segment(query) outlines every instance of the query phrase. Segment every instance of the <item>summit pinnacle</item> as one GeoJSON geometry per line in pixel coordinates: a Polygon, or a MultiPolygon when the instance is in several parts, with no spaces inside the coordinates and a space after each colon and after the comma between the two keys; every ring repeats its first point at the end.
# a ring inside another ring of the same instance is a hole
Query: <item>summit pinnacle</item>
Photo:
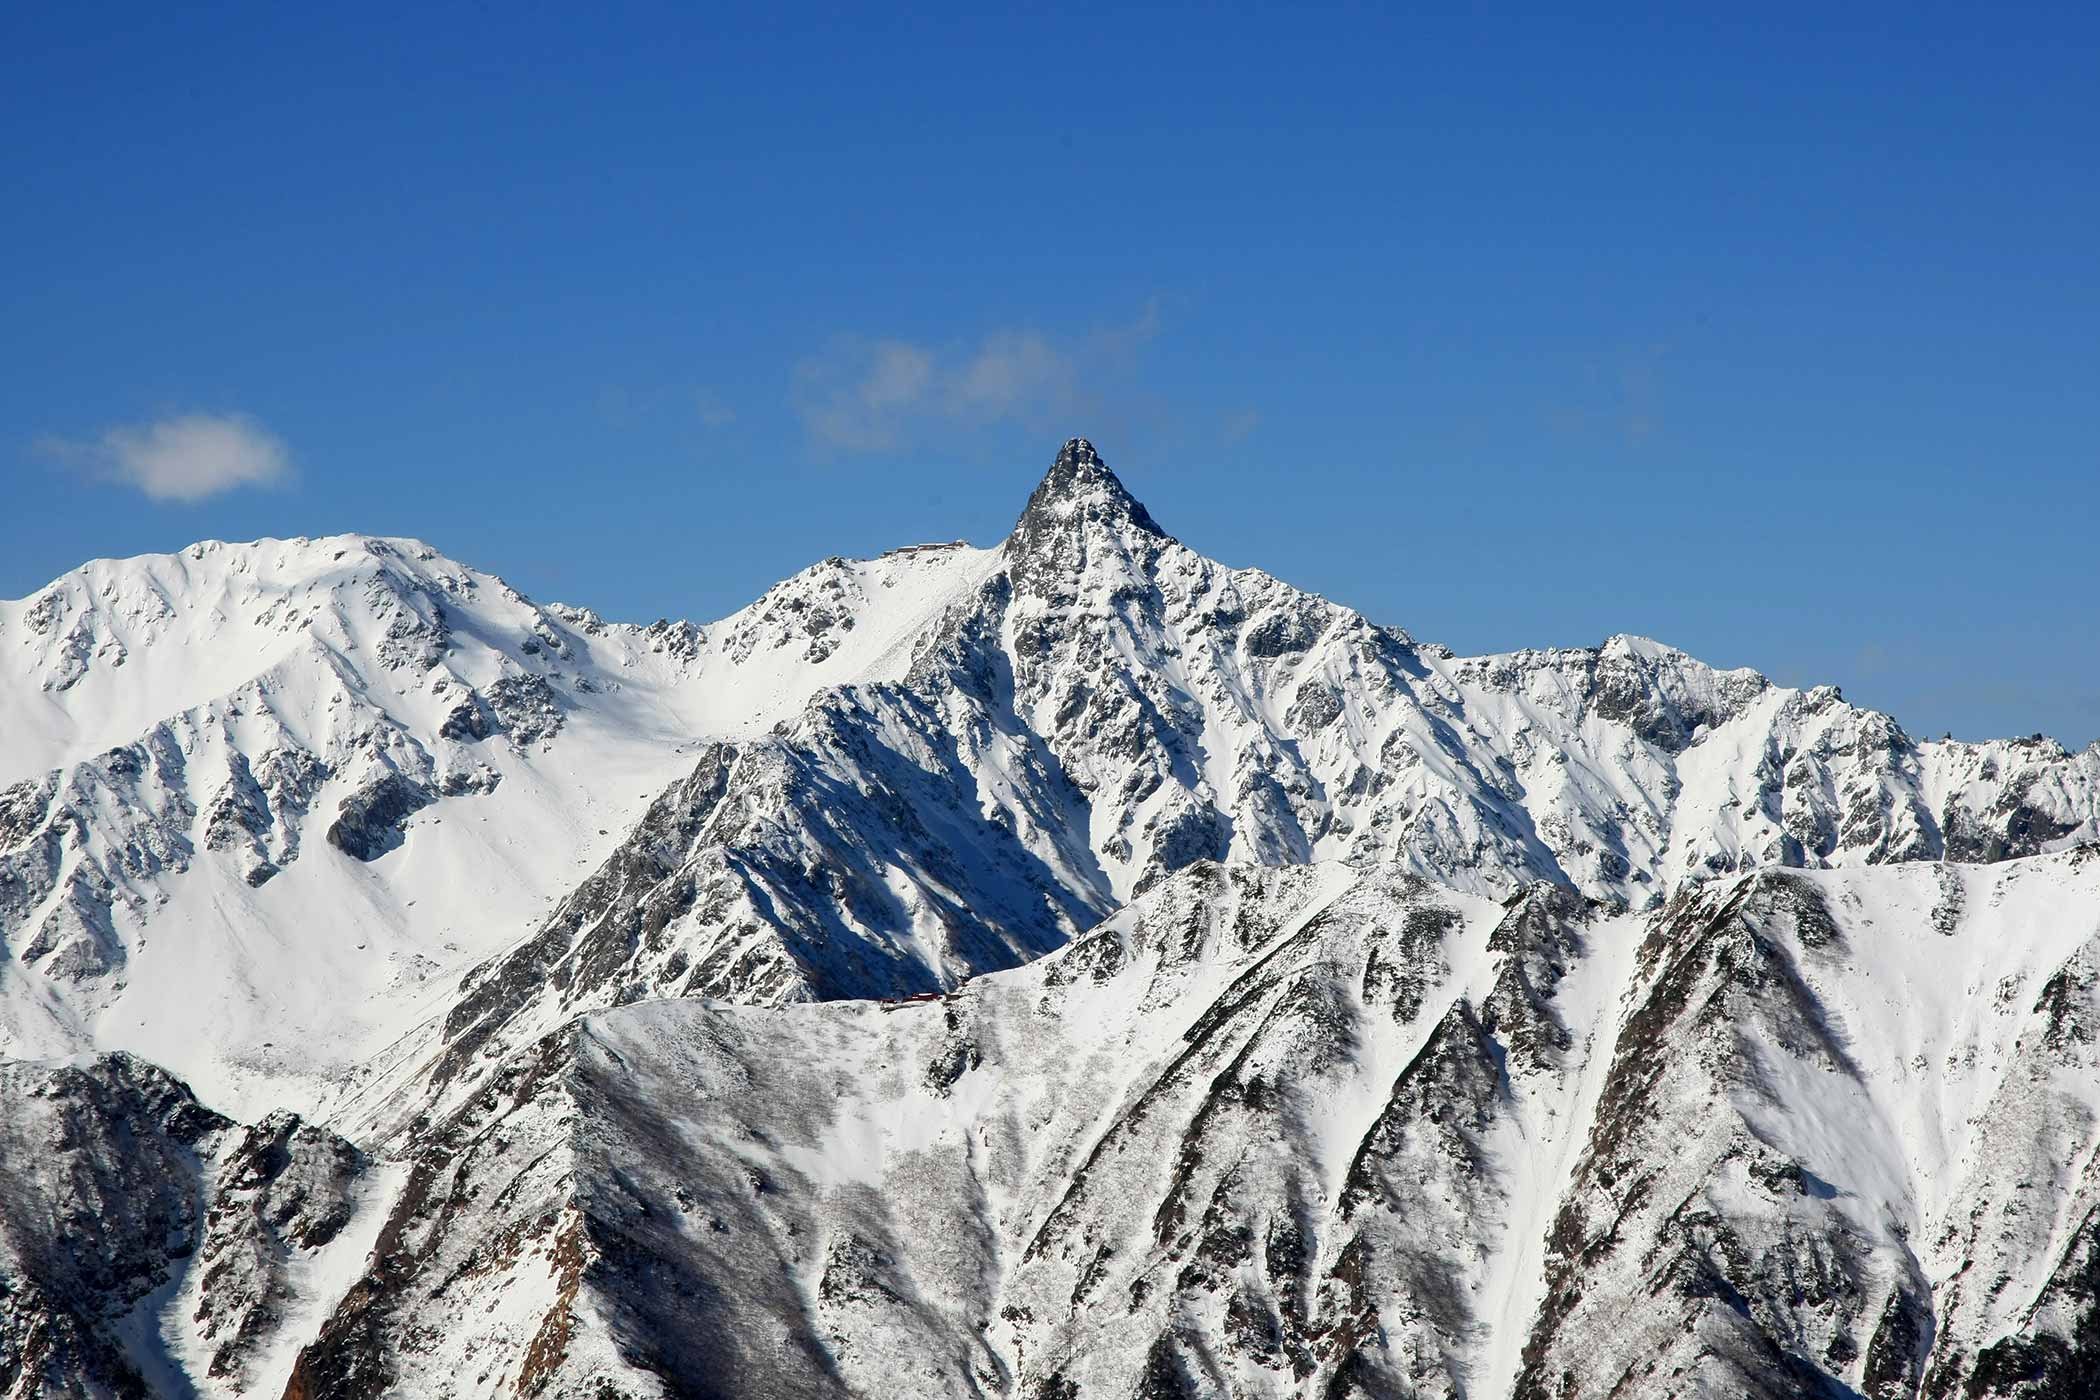
{"type": "Polygon", "coordinates": [[[1089,553],[1083,542],[1087,525],[1100,526],[1125,548],[1147,549],[1170,538],[1109,468],[1087,439],[1075,437],[1065,443],[1050,469],[1033,492],[1010,538],[1009,551],[1018,568],[1017,583],[1068,581],[1077,576],[1079,564],[1089,553]]]}

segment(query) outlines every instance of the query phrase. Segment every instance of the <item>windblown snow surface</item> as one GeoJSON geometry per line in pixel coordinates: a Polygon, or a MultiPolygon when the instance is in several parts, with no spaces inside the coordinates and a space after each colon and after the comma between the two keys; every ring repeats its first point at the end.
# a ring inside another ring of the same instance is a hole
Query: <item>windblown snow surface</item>
{"type": "Polygon", "coordinates": [[[88,565],[0,614],[0,1394],[27,1395],[614,1396],[2068,1396],[2100,1393],[2100,845],[2100,756],[2040,740],[1917,743],[1888,717],[1640,640],[1466,659],[1172,540],[1082,440],[1069,442],[997,549],[938,544],[814,566],[721,623],[625,625],[519,593],[407,539],[274,540],[88,565]]]}

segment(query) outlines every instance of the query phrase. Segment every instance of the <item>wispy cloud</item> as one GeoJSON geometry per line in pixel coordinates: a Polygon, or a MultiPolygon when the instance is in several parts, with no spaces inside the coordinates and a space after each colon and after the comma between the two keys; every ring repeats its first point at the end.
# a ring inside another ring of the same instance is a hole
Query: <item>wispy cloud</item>
{"type": "Polygon", "coordinates": [[[39,444],[45,454],[99,478],[131,485],[154,500],[191,502],[245,486],[268,486],[288,480],[293,466],[284,441],[245,414],[185,414],[141,424],[112,426],[93,440],[46,439],[39,444]]]}
{"type": "Polygon", "coordinates": [[[840,339],[796,368],[794,403],[812,440],[824,447],[849,452],[877,452],[903,447],[927,430],[1012,423],[1039,428],[1093,409],[1127,382],[1134,353],[1160,332],[1157,307],[1149,304],[1134,321],[1063,337],[1032,328],[997,329],[973,343],[942,347],[900,339],[840,339]]]}

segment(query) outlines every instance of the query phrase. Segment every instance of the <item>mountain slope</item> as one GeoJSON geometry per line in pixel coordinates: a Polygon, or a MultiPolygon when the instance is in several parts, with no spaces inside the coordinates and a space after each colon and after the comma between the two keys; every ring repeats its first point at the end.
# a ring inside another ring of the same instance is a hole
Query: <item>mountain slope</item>
{"type": "Polygon", "coordinates": [[[1731,877],[1648,914],[1618,914],[1546,885],[1499,905],[1389,870],[1191,866],[1058,955],[922,1005],[835,1003],[770,1009],[665,1001],[587,1016],[522,1052],[430,1137],[388,1228],[397,1244],[301,1359],[307,1396],[439,1392],[439,1377],[479,1374],[459,1395],[1582,1395],[2025,1394],[2008,1378],[2092,1364],[2091,1162],[2100,1131],[2091,1023],[2100,928],[2063,910],[2100,907],[2100,856],[2088,851],[1962,871],[1930,865],[1731,877]],[[2010,1155],[1997,1136],[2009,1121],[2052,1126],[2010,1155]]]}
{"type": "Polygon", "coordinates": [[[1682,882],[1756,865],[2000,858],[2069,845],[2100,831],[2100,749],[2073,756],[2046,741],[1918,745],[1886,717],[1623,637],[1596,648],[1459,659],[1255,571],[1226,569],[1172,541],[1082,439],[1067,444],[999,550],[926,546],[867,561],[827,560],[714,627],[610,625],[582,610],[542,606],[411,541],[273,541],[92,565],[0,613],[0,685],[13,717],[0,800],[0,1047],[22,1055],[126,1047],[172,1067],[231,1109],[310,1108],[341,1092],[350,1068],[406,1032],[363,1101],[452,1065],[494,1034],[514,1047],[580,1010],[658,994],[764,1001],[922,991],[1039,954],[1192,859],[1384,861],[1483,894],[1547,879],[1638,908],[1682,882]]]}
{"type": "Polygon", "coordinates": [[[164,1071],[122,1054],[75,1063],[0,1065],[0,1325],[0,1393],[11,1398],[279,1393],[299,1349],[357,1275],[385,1213],[390,1169],[375,1166],[341,1137],[282,1112],[245,1128],[202,1106],[164,1071]]]}

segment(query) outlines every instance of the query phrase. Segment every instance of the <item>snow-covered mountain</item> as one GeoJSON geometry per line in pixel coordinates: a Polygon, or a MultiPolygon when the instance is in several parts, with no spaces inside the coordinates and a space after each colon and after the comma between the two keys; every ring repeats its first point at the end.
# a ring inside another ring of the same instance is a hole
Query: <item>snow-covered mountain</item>
{"type": "Polygon", "coordinates": [[[1915,742],[1888,717],[1643,641],[1468,659],[1177,543],[1076,438],[997,549],[942,544],[817,565],[720,624],[630,626],[531,600],[410,540],[279,540],[87,565],[0,616],[0,1084],[0,1393],[383,1395],[1837,1395],[2072,1394],[2100,1361],[2094,1148],[2100,744],[1915,742]]]}
{"type": "Polygon", "coordinates": [[[655,996],[708,996],[760,1004],[931,991],[1038,955],[1196,859],[1286,864],[1330,859],[1391,866],[1464,891],[1499,897],[1530,881],[1562,883],[1617,906],[1652,908],[1682,882],[1762,865],[1826,867],[1927,859],[1989,860],[2059,848],[2100,834],[2100,745],[2074,757],[2050,741],[1914,743],[1889,717],[1846,705],[1834,690],[1788,691],[1749,671],[1718,672],[1657,643],[1616,637],[1600,648],[1459,659],[1253,570],[1230,570],[1170,540],[1082,440],[1068,444],[975,586],[922,628],[902,678],[827,688],[769,734],[711,741],[614,854],[564,899],[533,937],[467,974],[461,997],[404,1041],[345,1115],[379,1138],[467,1091],[494,1050],[531,1041],[580,1011],[655,996]]]}
{"type": "Polygon", "coordinates": [[[0,1053],[47,1056],[91,1047],[128,1049],[175,1070],[219,1105],[243,1113],[311,1099],[413,1021],[463,966],[513,940],[613,847],[658,790],[689,766],[697,736],[760,733],[827,681],[901,672],[900,646],[989,563],[986,552],[948,549],[816,565],[717,626],[607,624],[586,610],[543,606],[410,540],[340,538],[197,546],[178,555],[93,563],[0,612],[0,947],[0,1053]]]}

